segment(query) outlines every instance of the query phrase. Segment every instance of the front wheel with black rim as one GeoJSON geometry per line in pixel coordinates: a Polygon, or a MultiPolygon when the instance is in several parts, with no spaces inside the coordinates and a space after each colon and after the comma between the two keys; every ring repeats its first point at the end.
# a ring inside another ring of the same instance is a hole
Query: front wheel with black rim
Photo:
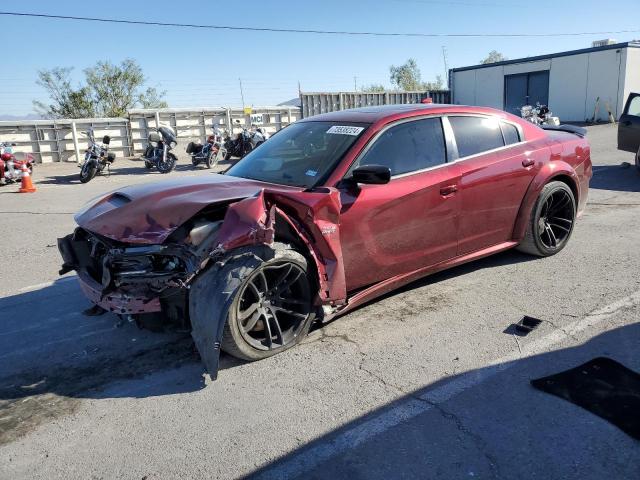
{"type": "Polygon", "coordinates": [[[158,162],[156,167],[160,173],[165,174],[171,172],[174,168],[177,161],[177,157],[171,153],[167,153],[166,159],[160,159],[158,162]]]}
{"type": "Polygon", "coordinates": [[[87,159],[81,168],[80,177],[81,183],[86,183],[93,179],[97,173],[97,165],[94,159],[87,159]]]}
{"type": "Polygon", "coordinates": [[[573,231],[576,215],[576,204],[573,192],[566,183],[559,181],[552,181],[544,186],[532,210],[524,239],[517,248],[523,252],[542,257],[554,255],[560,251],[566,246],[573,231]]]}
{"type": "Polygon", "coordinates": [[[215,315],[220,316],[217,320],[225,322],[221,343],[222,350],[235,357],[250,361],[263,359],[281,352],[297,344],[305,337],[314,318],[313,297],[307,262],[304,256],[286,245],[276,243],[272,248],[266,247],[249,248],[225,262],[223,266],[205,271],[190,293],[190,308],[192,325],[201,321],[200,317],[207,310],[206,316],[215,315]]]}

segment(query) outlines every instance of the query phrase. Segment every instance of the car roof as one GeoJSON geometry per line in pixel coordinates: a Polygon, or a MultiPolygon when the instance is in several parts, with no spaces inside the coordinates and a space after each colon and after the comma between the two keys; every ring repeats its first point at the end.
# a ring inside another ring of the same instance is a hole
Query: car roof
{"type": "Polygon", "coordinates": [[[393,118],[406,115],[411,116],[422,113],[427,114],[435,114],[451,112],[466,113],[505,114],[502,111],[486,107],[474,107],[462,105],[438,104],[395,104],[391,105],[385,105],[365,107],[344,110],[315,115],[301,120],[302,121],[330,121],[374,123],[389,118],[393,118]]]}

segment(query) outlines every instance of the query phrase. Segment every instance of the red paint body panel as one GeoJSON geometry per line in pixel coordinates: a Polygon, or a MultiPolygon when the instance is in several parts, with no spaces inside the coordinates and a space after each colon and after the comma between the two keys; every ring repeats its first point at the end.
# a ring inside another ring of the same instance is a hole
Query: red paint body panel
{"type": "Polygon", "coordinates": [[[357,192],[342,191],[341,231],[347,288],[353,290],[456,256],[457,237],[460,196],[443,197],[439,191],[443,187],[458,183],[460,178],[460,166],[455,163],[432,171],[393,179],[387,185],[362,185],[357,192]]]}
{"type": "Polygon", "coordinates": [[[125,188],[106,196],[78,214],[75,219],[84,229],[118,241],[133,244],[155,244],[164,242],[171,233],[210,204],[230,204],[216,241],[218,251],[227,252],[241,246],[274,242],[276,218],[286,221],[300,237],[317,267],[320,303],[342,306],[342,312],[421,276],[515,246],[523,237],[532,207],[542,187],[554,178],[567,181],[575,191],[580,213],[585,206],[591,170],[590,151],[587,141],[575,135],[562,132],[547,132],[512,115],[489,108],[452,105],[397,105],[329,113],[301,121],[366,122],[371,124],[352,146],[322,185],[310,191],[302,189],[219,175],[183,178],[125,188]],[[524,142],[420,172],[395,177],[386,185],[345,186],[341,181],[353,162],[372,139],[386,126],[400,120],[431,115],[449,115],[458,113],[488,115],[518,123],[524,135],[524,142]],[[522,164],[525,159],[532,159],[531,165],[522,164]]]}

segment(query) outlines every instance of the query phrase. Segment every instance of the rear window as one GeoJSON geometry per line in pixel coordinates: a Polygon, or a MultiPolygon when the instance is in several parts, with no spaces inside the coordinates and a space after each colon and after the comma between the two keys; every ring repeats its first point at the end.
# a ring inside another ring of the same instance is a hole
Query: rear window
{"type": "Polygon", "coordinates": [[[505,146],[499,122],[496,118],[488,117],[461,116],[459,117],[453,116],[449,118],[454,134],[458,150],[459,157],[466,157],[505,146]]]}
{"type": "Polygon", "coordinates": [[[512,124],[504,122],[501,122],[502,131],[504,138],[505,144],[508,145],[521,142],[519,133],[517,128],[512,124]]]}

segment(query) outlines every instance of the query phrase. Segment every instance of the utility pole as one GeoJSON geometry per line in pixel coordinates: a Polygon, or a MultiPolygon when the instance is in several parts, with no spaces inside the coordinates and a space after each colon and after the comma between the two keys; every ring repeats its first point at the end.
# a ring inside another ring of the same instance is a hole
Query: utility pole
{"type": "Polygon", "coordinates": [[[442,46],[442,52],[444,65],[445,73],[445,80],[447,88],[448,88],[449,84],[449,79],[448,77],[449,73],[447,57],[447,50],[445,46],[442,46]]]}
{"type": "Polygon", "coordinates": [[[239,84],[241,96],[242,102],[243,111],[244,110],[245,104],[244,99],[243,88],[241,78],[239,78],[239,84]]]}
{"type": "Polygon", "coordinates": [[[355,76],[353,77],[354,81],[354,91],[357,91],[357,76],[355,76]]]}

